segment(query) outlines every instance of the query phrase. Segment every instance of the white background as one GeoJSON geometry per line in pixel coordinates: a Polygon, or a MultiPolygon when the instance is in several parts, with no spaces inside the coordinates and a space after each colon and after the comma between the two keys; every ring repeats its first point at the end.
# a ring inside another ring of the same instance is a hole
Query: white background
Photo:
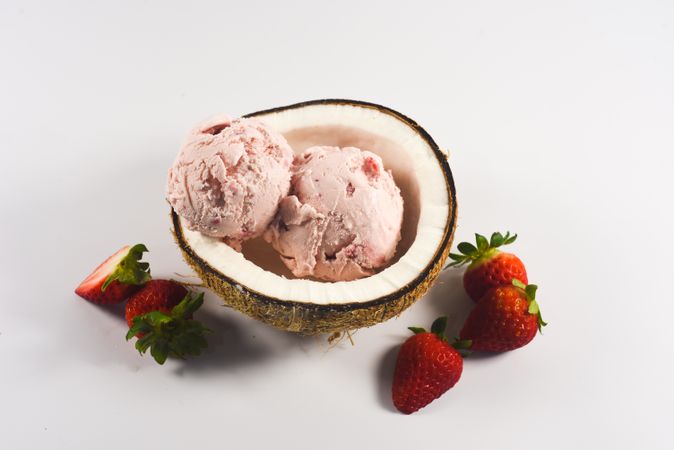
{"type": "Polygon", "coordinates": [[[372,448],[665,449],[674,447],[672,288],[674,105],[674,4],[670,1],[611,1],[299,2],[13,2],[0,2],[0,249],[0,449],[258,448],[372,448]],[[355,347],[344,341],[329,350],[325,337],[303,338],[273,330],[221,306],[212,294],[200,318],[214,330],[207,355],[187,362],[169,361],[163,368],[125,342],[121,308],[101,308],[75,297],[72,290],[94,266],[124,243],[146,242],[155,278],[191,273],[172,242],[163,192],[166,172],[186,132],[196,122],[220,111],[234,115],[326,96],[381,102],[416,119],[450,155],[461,207],[455,242],[473,238],[471,233],[512,230],[521,236],[512,248],[527,264],[531,281],[540,285],[539,300],[549,327],[526,348],[501,356],[469,358],[458,386],[419,413],[406,417],[392,409],[389,392],[396,347],[408,336],[407,325],[427,325],[439,314],[448,314],[454,334],[471,304],[462,291],[459,272],[447,271],[432,292],[396,320],[355,333],[355,347]]]}

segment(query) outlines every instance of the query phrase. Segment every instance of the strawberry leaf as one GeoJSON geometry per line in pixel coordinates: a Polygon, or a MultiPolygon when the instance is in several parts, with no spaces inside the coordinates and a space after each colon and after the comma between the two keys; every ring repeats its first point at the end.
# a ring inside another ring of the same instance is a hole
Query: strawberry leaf
{"type": "Polygon", "coordinates": [[[534,315],[536,315],[540,313],[539,307],[536,301],[531,301],[529,304],[528,309],[528,313],[534,315]]]}
{"type": "Polygon", "coordinates": [[[473,244],[467,242],[463,242],[459,244],[458,243],[457,249],[462,253],[470,256],[476,254],[478,250],[473,244]]]}
{"type": "Polygon", "coordinates": [[[455,349],[459,350],[460,349],[470,349],[472,346],[472,340],[469,339],[463,340],[456,339],[452,345],[455,349]]]}
{"type": "Polygon", "coordinates": [[[514,234],[512,237],[508,231],[505,237],[503,245],[507,245],[512,243],[516,240],[517,236],[517,234],[514,234]]]}
{"type": "Polygon", "coordinates": [[[534,300],[530,302],[528,309],[528,313],[537,316],[537,321],[538,329],[542,334],[542,327],[546,326],[547,324],[542,318],[539,306],[535,300],[534,300]]]}
{"type": "Polygon", "coordinates": [[[537,285],[530,284],[525,287],[525,291],[528,297],[533,301],[536,297],[537,285]]]}
{"type": "Polygon", "coordinates": [[[490,245],[492,248],[496,248],[501,246],[502,245],[503,245],[505,239],[504,239],[503,235],[499,232],[494,232],[491,237],[490,240],[490,245]]]}
{"type": "Polygon", "coordinates": [[[454,342],[450,345],[464,358],[470,355],[472,346],[472,340],[469,339],[465,340],[460,340],[457,338],[455,338],[454,342]]]}
{"type": "Polygon", "coordinates": [[[155,361],[161,365],[165,362],[168,356],[169,352],[168,346],[166,341],[159,341],[150,347],[150,351],[152,356],[155,360],[155,361]]]}
{"type": "Polygon", "coordinates": [[[152,342],[152,337],[147,335],[137,341],[135,346],[136,348],[141,354],[145,352],[150,346],[152,342]]]}
{"type": "Polygon", "coordinates": [[[513,278],[511,282],[513,286],[517,287],[526,291],[526,285],[519,280],[515,278],[513,278]]]}
{"type": "Polygon", "coordinates": [[[131,338],[140,334],[144,335],[144,334],[149,332],[153,329],[150,324],[144,321],[136,321],[134,320],[131,327],[127,333],[126,338],[127,341],[131,339],[131,338]]]}
{"type": "Polygon", "coordinates": [[[476,233],[475,235],[476,239],[477,248],[479,252],[483,253],[484,252],[489,248],[489,243],[485,237],[481,235],[476,233]]]}
{"type": "Polygon", "coordinates": [[[447,325],[447,316],[441,316],[435,320],[432,324],[431,328],[431,332],[436,335],[442,340],[447,340],[447,339],[444,333],[447,325]]]}
{"type": "Polygon", "coordinates": [[[101,290],[105,291],[108,286],[114,281],[129,285],[140,285],[144,284],[151,279],[149,264],[141,261],[144,252],[149,252],[144,244],[137,244],[130,248],[126,256],[122,258],[101,286],[101,290]]]}
{"type": "Polygon", "coordinates": [[[526,294],[528,302],[528,306],[527,311],[528,313],[537,317],[537,324],[539,332],[542,332],[542,327],[546,326],[547,324],[542,318],[539,305],[536,300],[536,294],[538,287],[532,284],[525,286],[519,280],[513,279],[512,283],[516,286],[523,288],[526,294]]]}
{"type": "Polygon", "coordinates": [[[471,261],[472,260],[470,256],[462,255],[460,254],[450,253],[448,257],[454,261],[450,263],[446,266],[449,267],[457,267],[465,264],[471,261]]]}
{"type": "Polygon", "coordinates": [[[191,317],[202,305],[204,296],[202,292],[201,294],[195,297],[188,296],[171,310],[171,317],[175,319],[185,319],[191,317]]]}
{"type": "Polygon", "coordinates": [[[425,333],[427,331],[423,328],[419,327],[409,327],[407,328],[415,334],[425,333]]]}

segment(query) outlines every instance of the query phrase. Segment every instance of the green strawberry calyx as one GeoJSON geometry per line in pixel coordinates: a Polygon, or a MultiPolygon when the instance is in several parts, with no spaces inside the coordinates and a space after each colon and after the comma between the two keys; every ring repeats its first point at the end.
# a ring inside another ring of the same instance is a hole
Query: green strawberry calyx
{"type": "Polygon", "coordinates": [[[448,257],[454,261],[447,266],[449,267],[459,267],[465,264],[479,262],[490,258],[494,255],[499,252],[498,248],[504,245],[508,245],[514,242],[517,238],[517,234],[512,235],[508,231],[504,236],[499,232],[494,232],[491,236],[489,240],[484,236],[477,233],[475,234],[476,240],[476,246],[468,242],[462,242],[458,244],[457,248],[460,253],[450,253],[448,257]]]}
{"type": "MultiPolygon", "coordinates": [[[[441,316],[432,323],[430,332],[437,336],[442,342],[448,342],[448,339],[445,333],[445,331],[447,324],[447,316],[441,316]]],[[[451,345],[460,353],[463,358],[470,353],[470,349],[472,345],[472,340],[460,340],[456,339],[451,345]]],[[[407,328],[416,334],[426,333],[427,332],[424,328],[418,327],[409,327],[407,328]]]]}
{"type": "Polygon", "coordinates": [[[538,328],[539,332],[542,332],[542,328],[548,324],[542,319],[540,308],[536,300],[536,293],[539,286],[531,284],[526,285],[517,279],[513,278],[512,281],[512,285],[521,289],[525,292],[527,298],[528,304],[528,313],[536,316],[537,320],[538,328]]]}
{"type": "Polygon", "coordinates": [[[203,292],[195,296],[189,293],[167,314],[157,310],[144,314],[135,317],[126,336],[127,341],[137,335],[141,334],[135,345],[140,354],[144,354],[149,348],[151,354],[158,364],[163,364],[169,356],[183,359],[188,356],[198,356],[207,345],[205,333],[211,331],[199,322],[191,318],[193,313],[200,308],[203,303],[203,292]]]}
{"type": "Polygon", "coordinates": [[[108,286],[114,281],[129,285],[143,285],[151,279],[149,263],[140,261],[143,257],[143,253],[148,251],[147,247],[143,244],[136,244],[129,249],[127,254],[119,261],[111,273],[105,280],[101,287],[101,291],[105,291],[108,286]]]}

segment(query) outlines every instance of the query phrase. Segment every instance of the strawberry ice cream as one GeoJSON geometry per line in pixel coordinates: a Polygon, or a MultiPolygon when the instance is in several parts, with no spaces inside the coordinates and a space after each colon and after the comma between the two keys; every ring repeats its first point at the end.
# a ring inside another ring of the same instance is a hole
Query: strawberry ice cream
{"type": "Polygon", "coordinates": [[[403,213],[403,200],[390,172],[385,170],[381,160],[376,154],[353,147],[338,147],[316,146],[309,149],[295,159],[290,194],[281,201],[277,215],[265,234],[265,238],[280,254],[282,260],[296,277],[310,277],[330,281],[349,281],[370,275],[387,264],[393,257],[399,240],[403,213]]]}
{"type": "Polygon", "coordinates": [[[225,116],[216,116],[198,126],[189,134],[168,174],[167,199],[178,215],[182,217],[187,227],[213,237],[221,238],[238,250],[242,241],[262,234],[274,217],[281,199],[285,197],[289,191],[293,153],[284,137],[257,120],[244,118],[231,120],[225,116]]]}

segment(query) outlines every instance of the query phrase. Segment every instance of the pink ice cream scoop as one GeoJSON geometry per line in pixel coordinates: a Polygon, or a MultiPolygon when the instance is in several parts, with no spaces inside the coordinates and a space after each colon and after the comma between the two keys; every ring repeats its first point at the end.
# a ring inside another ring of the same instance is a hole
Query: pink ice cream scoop
{"type": "Polygon", "coordinates": [[[188,228],[210,236],[221,238],[235,248],[240,249],[241,241],[261,235],[274,217],[280,200],[287,195],[290,183],[293,152],[284,137],[257,120],[244,118],[231,120],[225,116],[216,116],[198,126],[189,134],[168,174],[167,199],[174,209],[184,220],[188,228]]]}
{"type": "Polygon", "coordinates": [[[310,148],[294,160],[290,194],[281,201],[277,215],[264,236],[280,254],[287,267],[298,277],[308,276],[329,281],[349,281],[373,274],[375,270],[384,266],[392,259],[399,241],[403,211],[403,200],[390,172],[385,170],[381,158],[370,152],[353,147],[337,147],[317,146],[310,148]]]}

